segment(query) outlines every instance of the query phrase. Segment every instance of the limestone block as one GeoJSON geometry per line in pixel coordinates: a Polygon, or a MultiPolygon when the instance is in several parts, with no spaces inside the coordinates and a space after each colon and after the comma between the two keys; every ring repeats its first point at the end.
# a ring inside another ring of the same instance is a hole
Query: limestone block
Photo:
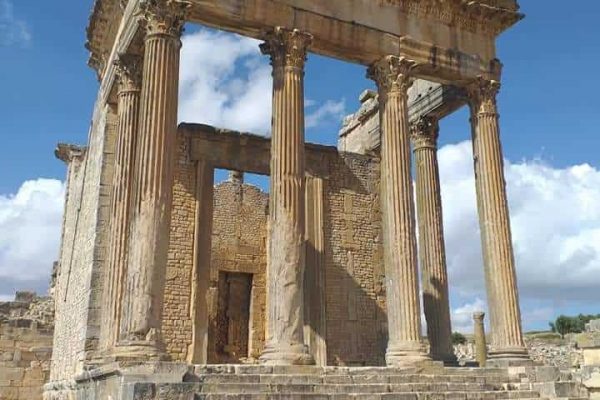
{"type": "Polygon", "coordinates": [[[575,341],[578,347],[583,349],[588,348],[600,348],[600,333],[590,332],[587,332],[580,334],[575,337],[575,341]]]}
{"type": "Polygon", "coordinates": [[[12,368],[4,368],[0,370],[0,380],[20,381],[22,380],[24,376],[25,370],[22,368],[10,367],[12,368]]]}
{"type": "Polygon", "coordinates": [[[600,332],[600,319],[596,319],[591,321],[587,324],[586,329],[589,332],[600,332]]]}
{"type": "Polygon", "coordinates": [[[42,393],[42,386],[40,385],[36,387],[22,387],[18,389],[19,397],[20,400],[24,400],[26,399],[28,400],[41,399],[43,394],[42,393]]]}
{"type": "Polygon", "coordinates": [[[584,348],[583,351],[583,361],[585,366],[600,366],[600,347],[596,348],[584,348]]]}
{"type": "Polygon", "coordinates": [[[600,399],[600,373],[595,373],[587,380],[583,382],[585,387],[589,390],[590,399],[600,399]]]}
{"type": "Polygon", "coordinates": [[[19,392],[18,388],[10,387],[1,387],[0,385],[0,399],[5,400],[19,400],[19,392]]]}

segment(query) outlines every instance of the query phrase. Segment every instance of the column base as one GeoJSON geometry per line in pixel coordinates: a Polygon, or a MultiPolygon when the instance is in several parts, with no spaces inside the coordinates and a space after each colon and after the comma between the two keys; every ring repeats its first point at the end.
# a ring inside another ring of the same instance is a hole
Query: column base
{"type": "Polygon", "coordinates": [[[312,355],[310,354],[306,345],[294,345],[287,347],[278,346],[276,347],[272,347],[267,345],[259,359],[260,363],[267,365],[315,365],[315,361],[312,355]]]}
{"type": "Polygon", "coordinates": [[[386,364],[391,367],[397,367],[418,366],[422,364],[432,364],[433,360],[427,351],[425,345],[420,342],[411,342],[407,343],[393,345],[389,345],[386,354],[386,364]]]}
{"type": "Polygon", "coordinates": [[[446,366],[457,366],[458,364],[458,360],[455,354],[453,353],[449,353],[451,354],[432,354],[431,357],[432,360],[437,361],[444,362],[442,363],[446,366]]]}
{"type": "Polygon", "coordinates": [[[106,356],[105,359],[109,359],[112,361],[169,361],[170,357],[166,352],[164,344],[158,341],[147,341],[127,340],[118,343],[111,354],[106,356]]]}
{"type": "Polygon", "coordinates": [[[524,347],[507,347],[505,348],[498,348],[490,351],[486,363],[486,367],[500,367],[502,368],[518,366],[530,366],[534,364],[528,353],[528,350],[524,347]]]}

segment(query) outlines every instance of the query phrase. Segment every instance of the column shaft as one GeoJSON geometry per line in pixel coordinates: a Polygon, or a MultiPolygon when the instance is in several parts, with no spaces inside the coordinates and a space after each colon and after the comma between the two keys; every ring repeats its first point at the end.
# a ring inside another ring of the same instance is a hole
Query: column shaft
{"type": "Polygon", "coordinates": [[[382,137],[381,152],[381,195],[383,222],[384,262],[385,266],[389,339],[386,357],[388,365],[402,365],[411,364],[428,358],[421,337],[421,327],[416,238],[413,191],[411,168],[410,134],[408,116],[408,89],[411,84],[409,73],[415,64],[403,58],[388,56],[373,65],[369,70],[368,76],[377,82],[379,90],[382,137]]]}
{"type": "Polygon", "coordinates": [[[115,161],[115,167],[111,200],[111,213],[109,233],[109,253],[105,283],[104,294],[105,299],[101,329],[102,350],[109,355],[117,343],[121,313],[121,308],[123,292],[123,284],[126,276],[128,241],[132,187],[138,129],[142,58],[135,55],[121,55],[116,63],[119,77],[118,102],[118,132],[115,161]]]}
{"type": "Polygon", "coordinates": [[[140,352],[144,357],[164,357],[164,349],[161,336],[161,325],[172,201],[172,190],[177,117],[179,60],[181,44],[180,37],[183,25],[185,11],[189,5],[184,2],[161,0],[143,4],[147,31],[145,39],[143,81],[141,97],[140,127],[137,151],[130,246],[129,251],[126,298],[127,314],[122,323],[123,344],[134,353],[140,352]]]}
{"type": "Polygon", "coordinates": [[[500,86],[498,82],[480,79],[469,88],[471,103],[471,120],[473,127],[474,162],[480,224],[492,335],[490,358],[505,359],[528,359],[528,354],[523,340],[516,275],[505,181],[503,157],[500,139],[496,97],[500,86]]]}
{"type": "Polygon", "coordinates": [[[474,326],[475,347],[476,353],[476,360],[480,367],[485,367],[487,359],[487,343],[485,333],[485,329],[484,320],[485,314],[482,312],[477,312],[473,314],[474,326]]]}
{"type": "Polygon", "coordinates": [[[307,48],[312,36],[297,31],[278,28],[268,36],[266,41],[261,47],[262,52],[271,56],[273,71],[273,117],[271,151],[270,210],[268,261],[267,316],[267,335],[265,349],[261,357],[262,362],[277,364],[310,364],[314,362],[304,343],[304,311],[303,286],[305,254],[304,230],[305,226],[304,147],[304,66],[307,48]]]}
{"type": "Polygon", "coordinates": [[[412,136],[416,168],[416,192],[419,234],[419,251],[422,280],[424,312],[427,323],[427,330],[432,359],[449,363],[455,363],[456,359],[451,341],[451,327],[448,282],[443,227],[443,219],[441,191],[437,153],[438,122],[425,118],[413,126],[412,136]]]}

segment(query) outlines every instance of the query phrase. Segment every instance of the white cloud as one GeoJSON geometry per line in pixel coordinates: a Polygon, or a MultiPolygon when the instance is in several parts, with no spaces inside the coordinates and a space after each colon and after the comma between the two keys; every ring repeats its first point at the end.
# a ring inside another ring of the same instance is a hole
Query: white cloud
{"type": "MultiPolygon", "coordinates": [[[[222,32],[203,29],[198,32],[184,36],[181,59],[179,120],[183,122],[197,122],[236,130],[262,134],[269,134],[271,127],[272,103],[272,85],[271,68],[268,57],[260,53],[259,46],[260,42],[253,39],[222,32]]],[[[341,120],[345,112],[345,100],[336,101],[330,100],[320,105],[316,101],[307,100],[306,128],[313,128],[326,121],[341,120]]]]}
{"type": "MultiPolygon", "coordinates": [[[[597,293],[600,280],[600,171],[586,164],[560,169],[554,168],[539,160],[514,163],[505,160],[505,166],[514,245],[521,300],[536,301],[536,310],[522,310],[526,324],[552,316],[552,310],[558,304],[575,304],[579,302],[599,302],[597,293]]],[[[471,301],[476,298],[485,298],[480,237],[477,215],[471,141],[445,146],[439,151],[446,241],[451,293],[464,301],[471,301]]]]}
{"type": "MultiPolygon", "coordinates": [[[[341,122],[346,114],[346,108],[345,99],[338,101],[329,100],[315,110],[310,111],[306,117],[306,128],[308,129],[316,127],[323,122],[329,120],[339,122],[341,122]]],[[[309,102],[305,107],[310,108],[314,105],[314,102],[309,102]]]]}
{"type": "Polygon", "coordinates": [[[16,17],[14,13],[13,4],[8,0],[0,0],[0,46],[5,46],[18,45],[25,46],[31,42],[32,37],[30,29],[26,22],[16,17]]]}
{"type": "Polygon", "coordinates": [[[180,97],[179,120],[186,122],[197,122],[244,131],[250,131],[258,133],[266,133],[270,128],[272,79],[268,59],[260,54],[258,41],[252,39],[225,33],[206,30],[202,30],[196,33],[184,36],[181,60],[180,85],[180,97]]]}
{"type": "Polygon", "coordinates": [[[61,233],[62,216],[64,204],[64,185],[58,180],[38,179],[24,182],[15,195],[0,195],[0,296],[12,297],[14,290],[19,289],[43,289],[49,280],[53,261],[57,259],[61,233]]]}
{"type": "Polygon", "coordinates": [[[451,314],[452,324],[453,331],[457,332],[456,331],[464,333],[473,333],[473,313],[482,311],[485,312],[487,308],[486,303],[480,298],[476,298],[471,302],[466,303],[452,310],[451,314]]]}

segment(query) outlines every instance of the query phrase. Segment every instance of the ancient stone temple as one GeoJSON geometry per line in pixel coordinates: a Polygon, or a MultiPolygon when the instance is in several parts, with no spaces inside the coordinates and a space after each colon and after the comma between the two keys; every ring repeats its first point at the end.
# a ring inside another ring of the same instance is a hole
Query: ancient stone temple
{"type": "Polygon", "coordinates": [[[97,71],[100,85],[87,147],[60,144],[56,155],[67,164],[67,195],[56,291],[56,316],[51,378],[45,389],[45,399],[86,399],[365,398],[429,397],[499,399],[540,397],[527,368],[531,363],[523,340],[506,195],[496,100],[502,69],[495,53],[495,38],[522,18],[516,0],[327,0],[96,0],[88,29],[90,65],[97,71]],[[471,107],[478,201],[491,320],[492,346],[487,370],[446,368],[455,362],[450,345],[449,290],[446,267],[436,149],[439,119],[466,103],[471,107]],[[260,39],[260,49],[271,62],[273,74],[272,134],[270,138],[198,124],[177,123],[178,80],[183,24],[197,23],[260,39]],[[363,65],[379,92],[363,95],[363,107],[342,131],[339,149],[304,142],[304,65],[312,52],[363,65]],[[270,177],[269,194],[243,182],[245,172],[270,177]],[[429,345],[422,336],[419,265],[421,273],[429,345]],[[215,168],[232,171],[229,181],[215,185],[215,168]],[[411,174],[413,159],[416,167],[416,205],[411,174]]]}

